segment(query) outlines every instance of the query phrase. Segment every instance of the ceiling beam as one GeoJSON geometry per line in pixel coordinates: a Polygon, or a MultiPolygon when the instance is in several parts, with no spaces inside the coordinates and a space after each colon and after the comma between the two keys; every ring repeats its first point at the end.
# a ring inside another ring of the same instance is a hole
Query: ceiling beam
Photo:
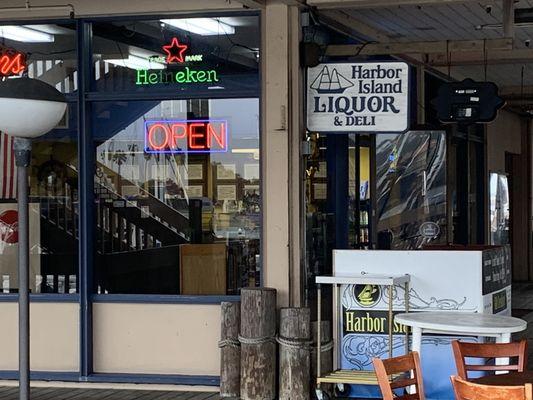
{"type": "Polygon", "coordinates": [[[514,38],[514,21],[515,17],[514,10],[514,6],[515,0],[502,0],[502,9],[503,19],[502,23],[503,27],[504,37],[514,38]]]}
{"type": "MultiPolygon", "coordinates": [[[[344,8],[365,8],[388,7],[405,6],[410,5],[421,6],[438,5],[458,3],[474,3],[478,4],[479,0],[307,0],[308,5],[319,9],[344,8]]],[[[485,0],[483,4],[492,4],[496,2],[496,0],[485,0]]]]}
{"type": "Polygon", "coordinates": [[[375,41],[383,43],[387,43],[391,41],[390,37],[385,34],[381,31],[363,22],[340,10],[326,10],[318,12],[318,16],[321,21],[335,29],[341,31],[349,36],[359,38],[362,36],[367,40],[375,41]]]}
{"type": "Polygon", "coordinates": [[[356,45],[331,45],[327,46],[325,54],[328,56],[344,56],[373,55],[414,54],[412,53],[424,54],[466,52],[478,51],[484,48],[488,51],[497,50],[511,50],[513,47],[513,40],[509,38],[503,38],[501,39],[473,40],[445,41],[402,42],[386,43],[371,43],[356,45]]]}
{"type": "Polygon", "coordinates": [[[530,100],[533,98],[533,86],[525,86],[524,87],[518,86],[508,86],[499,88],[498,95],[509,100],[521,100],[522,98],[526,98],[530,100]]]}
{"type": "Polygon", "coordinates": [[[254,9],[261,9],[265,7],[266,3],[266,1],[264,0],[238,0],[238,3],[242,4],[245,8],[254,9]]]}
{"type": "Polygon", "coordinates": [[[481,65],[488,64],[486,65],[509,64],[522,64],[533,63],[533,49],[515,49],[511,50],[504,50],[488,51],[485,58],[482,51],[454,53],[447,57],[445,53],[437,54],[429,54],[427,61],[427,65],[434,67],[458,66],[481,65]]]}

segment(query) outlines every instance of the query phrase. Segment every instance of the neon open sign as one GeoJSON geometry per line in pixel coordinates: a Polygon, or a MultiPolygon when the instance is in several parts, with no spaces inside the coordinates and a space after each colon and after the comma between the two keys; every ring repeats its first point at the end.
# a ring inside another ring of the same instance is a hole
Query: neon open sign
{"type": "Polygon", "coordinates": [[[224,120],[149,120],[145,122],[145,153],[173,153],[177,154],[190,153],[207,153],[226,152],[228,149],[228,123],[224,120]]]}

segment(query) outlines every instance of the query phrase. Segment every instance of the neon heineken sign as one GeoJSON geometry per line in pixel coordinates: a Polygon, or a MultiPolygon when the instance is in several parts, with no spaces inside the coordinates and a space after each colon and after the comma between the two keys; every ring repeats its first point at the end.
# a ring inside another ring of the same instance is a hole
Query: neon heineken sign
{"type": "MultiPolygon", "coordinates": [[[[135,84],[138,85],[168,83],[188,84],[201,83],[214,83],[219,82],[217,70],[212,69],[208,70],[185,65],[184,68],[177,71],[162,69],[157,70],[141,69],[137,70],[135,84]]],[[[154,56],[156,57],[150,57],[150,61],[171,65],[203,61],[203,55],[185,54],[189,46],[180,43],[178,39],[174,37],[169,44],[162,47],[163,51],[166,53],[166,57],[154,56]]]]}

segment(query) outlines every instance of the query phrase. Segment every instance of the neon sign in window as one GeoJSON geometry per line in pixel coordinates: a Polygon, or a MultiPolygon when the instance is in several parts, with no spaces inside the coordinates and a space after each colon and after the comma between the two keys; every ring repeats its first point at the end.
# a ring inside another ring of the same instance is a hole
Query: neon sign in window
{"type": "Polygon", "coordinates": [[[184,52],[188,49],[187,45],[180,44],[178,38],[174,37],[169,45],[166,45],[162,47],[167,55],[167,63],[171,63],[174,61],[182,63],[184,62],[184,52]]]}
{"type": "Polygon", "coordinates": [[[25,54],[16,51],[11,49],[5,50],[0,50],[0,76],[7,76],[18,75],[23,72],[26,68],[26,58],[25,54]]]}
{"type": "Polygon", "coordinates": [[[145,153],[173,153],[177,154],[190,153],[207,153],[226,152],[228,149],[228,123],[224,120],[149,120],[145,122],[145,153]]]}
{"type": "Polygon", "coordinates": [[[153,56],[149,57],[148,62],[153,62],[166,65],[167,66],[156,71],[148,69],[137,69],[135,85],[148,85],[174,83],[183,85],[187,84],[204,83],[215,83],[219,82],[218,73],[216,69],[203,69],[193,64],[203,61],[203,54],[185,54],[189,51],[189,46],[180,42],[175,36],[169,44],[162,46],[163,51],[166,53],[166,57],[158,56],[153,56]]]}

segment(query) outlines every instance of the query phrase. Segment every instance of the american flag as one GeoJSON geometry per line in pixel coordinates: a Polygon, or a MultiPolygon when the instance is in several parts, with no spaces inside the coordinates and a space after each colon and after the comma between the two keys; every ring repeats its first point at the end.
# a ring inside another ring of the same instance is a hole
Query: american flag
{"type": "Polygon", "coordinates": [[[4,133],[0,132],[0,199],[15,199],[17,194],[16,172],[14,155],[13,144],[15,138],[4,133]]]}

